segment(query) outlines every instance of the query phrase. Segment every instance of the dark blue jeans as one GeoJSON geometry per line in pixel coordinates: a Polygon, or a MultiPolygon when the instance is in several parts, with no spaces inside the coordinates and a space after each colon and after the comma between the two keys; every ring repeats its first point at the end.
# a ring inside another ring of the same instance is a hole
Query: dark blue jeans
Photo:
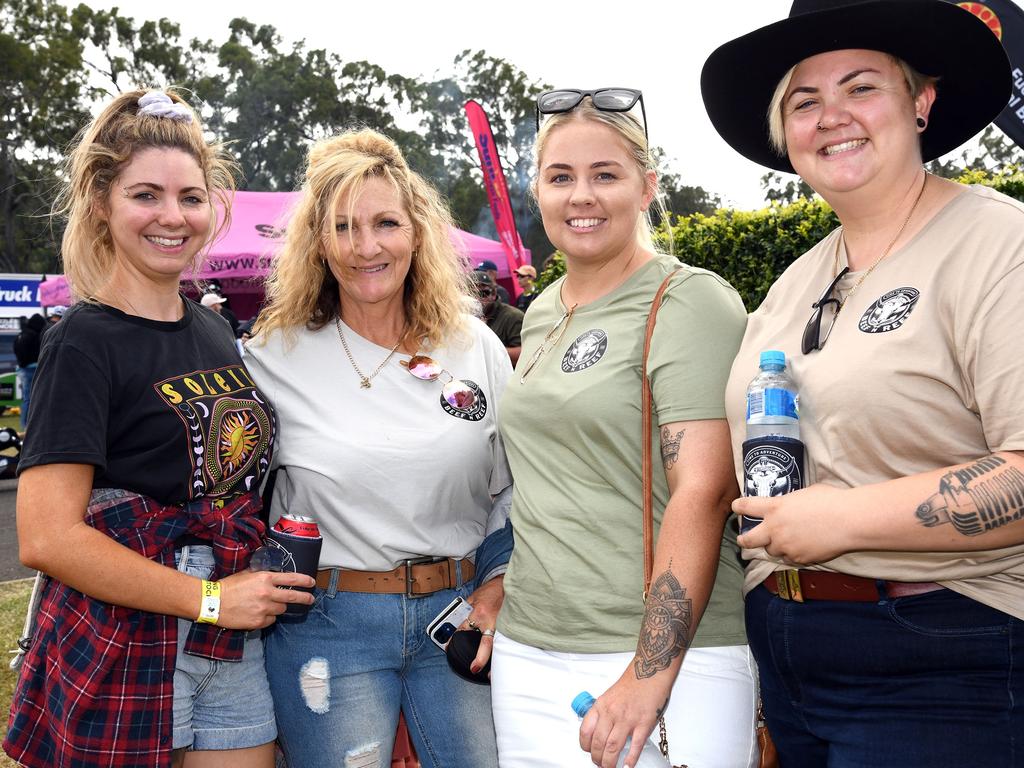
{"type": "Polygon", "coordinates": [[[822,601],[792,602],[772,595],[761,585],[746,597],[746,624],[750,645],[759,666],[762,696],[769,729],[777,746],[782,768],[1024,768],[1024,622],[949,590],[869,603],[822,601]]]}

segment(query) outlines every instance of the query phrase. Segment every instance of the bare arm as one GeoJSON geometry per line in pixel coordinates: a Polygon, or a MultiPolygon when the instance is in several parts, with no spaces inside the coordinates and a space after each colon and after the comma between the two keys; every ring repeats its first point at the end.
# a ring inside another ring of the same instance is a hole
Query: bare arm
{"type": "Polygon", "coordinates": [[[735,512],[764,518],[764,522],[740,538],[743,547],[765,547],[768,553],[798,563],[821,563],[848,552],[870,550],[939,552],[992,550],[1024,543],[1024,452],[1011,451],[995,453],[972,462],[852,489],[837,489],[819,484],[785,496],[764,499],[746,498],[733,502],[735,512]]]}
{"type": "MultiPolygon", "coordinates": [[[[85,517],[92,486],[94,466],[85,464],[54,464],[29,468],[20,476],[17,500],[17,526],[21,561],[27,566],[44,572],[72,587],[99,600],[121,606],[190,619],[196,619],[201,602],[201,581],[148,559],[86,524],[85,517]]],[[[277,585],[311,586],[311,580],[304,575],[259,573],[245,571],[221,580],[222,592],[219,626],[246,629],[268,626],[289,602],[311,602],[313,597],[305,593],[275,589],[277,585]]]]}
{"type": "Polygon", "coordinates": [[[666,703],[685,654],[707,604],[716,575],[721,541],[730,501],[738,494],[733,473],[728,427],[724,419],[673,423],[661,427],[662,458],[669,485],[670,497],[660,529],[655,552],[652,584],[640,630],[635,658],[613,687],[600,697],[583,722],[580,734],[581,747],[590,753],[595,763],[609,768],[615,765],[627,738],[632,739],[628,763],[634,764],[666,703]]]}

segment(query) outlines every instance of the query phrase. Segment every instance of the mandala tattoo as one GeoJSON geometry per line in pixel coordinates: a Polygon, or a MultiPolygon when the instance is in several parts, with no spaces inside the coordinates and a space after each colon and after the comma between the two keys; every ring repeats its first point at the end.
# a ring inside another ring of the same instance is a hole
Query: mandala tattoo
{"type": "Polygon", "coordinates": [[[666,472],[674,466],[678,459],[681,442],[685,433],[685,428],[678,431],[674,436],[668,427],[662,427],[661,432],[661,451],[666,472]]]}
{"type": "Polygon", "coordinates": [[[681,655],[689,643],[692,617],[692,601],[686,597],[686,592],[670,570],[666,570],[654,583],[647,598],[645,613],[640,633],[635,664],[635,671],[638,679],[648,678],[669,667],[675,658],[681,655]]]}
{"type": "Polygon", "coordinates": [[[950,523],[964,536],[975,536],[1024,518],[1024,472],[1013,466],[1009,466],[1003,458],[993,455],[981,459],[969,466],[946,473],[940,480],[938,491],[917,507],[916,515],[922,525],[929,527],[950,523]]]}

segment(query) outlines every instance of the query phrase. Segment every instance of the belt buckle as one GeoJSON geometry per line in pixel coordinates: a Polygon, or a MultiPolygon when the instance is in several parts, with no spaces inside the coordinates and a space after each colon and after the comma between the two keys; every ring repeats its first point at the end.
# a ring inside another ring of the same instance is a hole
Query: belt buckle
{"type": "Polygon", "coordinates": [[[782,571],[776,572],[776,581],[778,589],[778,596],[784,599],[804,603],[804,598],[800,579],[799,570],[793,569],[788,569],[782,571]]]}
{"type": "Polygon", "coordinates": [[[429,596],[432,593],[426,593],[414,594],[412,590],[414,582],[412,571],[414,565],[434,563],[447,558],[440,558],[433,556],[422,556],[414,558],[409,558],[402,561],[405,568],[405,598],[417,599],[429,596]]]}

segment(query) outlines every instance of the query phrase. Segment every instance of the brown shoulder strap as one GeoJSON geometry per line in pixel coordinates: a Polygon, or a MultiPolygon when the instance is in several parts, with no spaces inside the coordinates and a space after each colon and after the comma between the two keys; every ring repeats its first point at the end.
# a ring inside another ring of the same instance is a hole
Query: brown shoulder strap
{"type": "Polygon", "coordinates": [[[676,269],[666,277],[655,294],[647,320],[642,361],[642,444],[643,528],[644,564],[644,590],[643,594],[645,601],[649,590],[653,571],[653,500],[652,496],[653,462],[651,442],[652,424],[653,395],[647,372],[648,357],[658,312],[663,296],[671,281],[680,270],[676,269]]]}

